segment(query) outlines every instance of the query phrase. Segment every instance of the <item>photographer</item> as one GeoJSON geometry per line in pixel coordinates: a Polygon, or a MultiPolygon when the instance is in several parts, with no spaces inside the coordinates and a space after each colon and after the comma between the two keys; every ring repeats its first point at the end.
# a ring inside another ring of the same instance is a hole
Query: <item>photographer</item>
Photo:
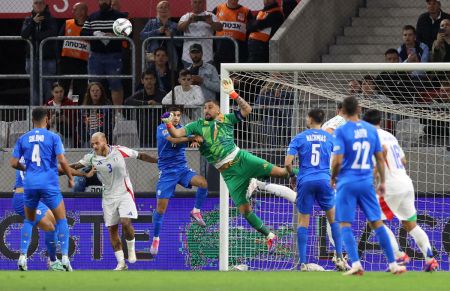
{"type": "Polygon", "coordinates": [[[440,24],[440,29],[436,39],[433,43],[431,57],[432,62],[450,62],[450,20],[446,19],[443,19],[440,24]]]}

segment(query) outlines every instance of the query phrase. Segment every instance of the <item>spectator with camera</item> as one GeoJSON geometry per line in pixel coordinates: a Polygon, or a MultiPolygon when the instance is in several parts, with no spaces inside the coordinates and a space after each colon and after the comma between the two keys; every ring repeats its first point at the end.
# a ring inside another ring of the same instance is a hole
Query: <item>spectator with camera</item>
{"type": "Polygon", "coordinates": [[[450,19],[445,19],[441,21],[440,30],[437,36],[437,38],[433,43],[431,55],[432,62],[450,62],[450,19]]]}
{"type": "Polygon", "coordinates": [[[427,11],[419,16],[416,26],[417,34],[417,40],[424,43],[431,49],[433,43],[437,36],[440,26],[441,21],[444,19],[450,19],[450,15],[446,13],[441,10],[441,2],[436,0],[426,0],[427,6],[427,11]]]}
{"type": "MultiPolygon", "coordinates": [[[[223,29],[223,25],[219,21],[216,16],[212,13],[204,10],[205,4],[205,0],[191,0],[192,12],[187,13],[181,17],[177,27],[178,30],[184,33],[184,36],[191,37],[212,37],[216,31],[220,31],[223,29]]],[[[191,60],[189,56],[189,48],[194,43],[202,44],[204,56],[204,62],[213,63],[213,41],[209,39],[199,39],[197,40],[185,40],[183,44],[183,51],[182,60],[185,67],[187,67],[191,64],[191,60]]]]}
{"type": "MultiPolygon", "coordinates": [[[[25,18],[21,31],[21,38],[28,39],[32,42],[33,46],[34,59],[30,60],[30,54],[27,50],[26,65],[26,73],[34,75],[33,84],[31,84],[33,94],[31,102],[31,105],[40,105],[40,98],[43,96],[39,96],[39,84],[40,80],[39,69],[39,53],[40,43],[46,38],[58,35],[58,27],[56,21],[50,13],[46,0],[33,0],[31,16],[25,18]],[[33,72],[31,72],[31,62],[33,62],[33,72]]],[[[43,49],[43,63],[42,61],[43,74],[50,75],[56,74],[56,44],[49,42],[43,49]]],[[[43,83],[43,93],[46,97],[51,91],[52,80],[47,79],[43,83]]]]}
{"type": "Polygon", "coordinates": [[[187,69],[190,71],[193,85],[197,85],[201,87],[205,101],[212,100],[216,100],[216,93],[219,93],[220,89],[220,78],[216,69],[213,65],[204,62],[202,58],[203,56],[202,46],[197,43],[193,43],[189,49],[192,65],[187,69]]]}
{"type": "Polygon", "coordinates": [[[405,25],[402,30],[403,44],[397,49],[399,54],[400,60],[402,62],[409,62],[407,63],[416,62],[429,62],[429,50],[428,46],[424,43],[417,41],[416,36],[416,31],[414,27],[410,25],[405,25]]]}

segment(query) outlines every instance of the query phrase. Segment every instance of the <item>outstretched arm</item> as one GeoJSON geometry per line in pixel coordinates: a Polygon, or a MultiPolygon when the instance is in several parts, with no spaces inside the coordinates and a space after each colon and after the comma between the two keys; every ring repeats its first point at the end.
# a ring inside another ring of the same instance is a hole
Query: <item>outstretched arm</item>
{"type": "Polygon", "coordinates": [[[64,155],[63,154],[59,154],[58,156],[57,154],[57,159],[61,167],[64,172],[68,177],[69,179],[69,183],[68,181],[69,188],[73,188],[74,184],[74,179],[70,168],[64,155]]]}
{"type": "Polygon", "coordinates": [[[184,137],[179,137],[175,138],[170,136],[166,137],[167,140],[173,144],[179,144],[189,142],[195,142],[199,143],[203,142],[203,138],[199,136],[195,135],[194,136],[184,137]]]}
{"type": "Polygon", "coordinates": [[[150,163],[157,163],[158,159],[155,157],[147,154],[143,152],[139,152],[137,158],[137,159],[150,163]]]}
{"type": "Polygon", "coordinates": [[[238,94],[234,89],[233,81],[229,78],[226,78],[222,80],[222,89],[225,93],[229,95],[231,99],[235,100],[239,106],[242,117],[245,118],[251,113],[252,109],[252,107],[241,97],[238,94]]]}
{"type": "Polygon", "coordinates": [[[168,131],[171,137],[175,138],[186,137],[186,132],[184,127],[178,128],[178,129],[174,127],[172,123],[173,115],[172,113],[166,112],[161,116],[161,120],[165,123],[168,131]]]}

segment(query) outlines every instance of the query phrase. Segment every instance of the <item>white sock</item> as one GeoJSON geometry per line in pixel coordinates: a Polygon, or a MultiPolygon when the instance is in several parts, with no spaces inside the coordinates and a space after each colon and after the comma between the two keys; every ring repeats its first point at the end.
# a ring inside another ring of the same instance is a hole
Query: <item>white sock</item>
{"type": "Polygon", "coordinates": [[[405,254],[400,249],[396,238],[394,234],[390,228],[385,225],[384,226],[384,227],[389,237],[392,248],[394,252],[395,257],[398,258],[402,257],[405,254]]]}
{"type": "Polygon", "coordinates": [[[123,250],[119,250],[121,251],[117,251],[114,253],[118,262],[118,263],[122,263],[126,260],[124,258],[124,254],[123,250]]]}
{"type": "Polygon", "coordinates": [[[153,241],[158,240],[159,242],[159,237],[153,237],[153,241]]]}
{"type": "Polygon", "coordinates": [[[129,250],[134,250],[135,248],[135,239],[131,240],[126,240],[128,250],[131,251],[129,250]]]}
{"type": "Polygon", "coordinates": [[[192,211],[194,213],[199,213],[200,211],[201,210],[194,207],[192,211]]]}
{"type": "Polygon", "coordinates": [[[414,238],[414,239],[416,243],[426,259],[427,263],[431,258],[427,256],[428,252],[432,253],[431,252],[431,247],[428,236],[427,235],[423,229],[418,225],[413,229],[408,233],[414,238]]]}
{"type": "Polygon", "coordinates": [[[257,181],[258,187],[259,189],[268,191],[276,196],[283,198],[287,200],[292,203],[294,203],[296,199],[297,195],[295,191],[294,191],[288,187],[280,185],[274,184],[266,184],[262,182],[258,183],[257,181]],[[265,184],[260,186],[260,183],[261,183],[265,184]]]}
{"type": "Polygon", "coordinates": [[[328,219],[327,222],[326,229],[329,240],[333,247],[335,247],[335,243],[333,238],[332,235],[331,227],[329,221],[328,223],[328,219]]]}
{"type": "Polygon", "coordinates": [[[359,261],[355,261],[357,262],[352,262],[352,268],[357,268],[361,269],[362,267],[361,262],[359,261]]]}

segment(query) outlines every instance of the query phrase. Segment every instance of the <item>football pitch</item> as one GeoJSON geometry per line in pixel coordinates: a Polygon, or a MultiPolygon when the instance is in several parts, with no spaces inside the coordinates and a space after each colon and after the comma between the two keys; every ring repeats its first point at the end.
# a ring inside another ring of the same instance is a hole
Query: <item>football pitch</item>
{"type": "Polygon", "coordinates": [[[372,290],[386,291],[391,290],[450,290],[450,272],[437,272],[433,273],[411,272],[398,276],[380,272],[369,272],[361,277],[345,277],[335,272],[237,272],[197,271],[130,271],[124,272],[102,271],[77,271],[70,273],[39,271],[20,272],[16,271],[0,271],[0,290],[4,291],[15,290],[40,290],[45,291],[56,290],[60,291],[79,290],[84,291],[93,290],[97,291],[110,290],[167,290],[188,291],[193,290],[197,291],[208,290],[255,290],[259,291],[268,290],[284,291],[291,290],[311,290],[315,291],[326,290],[330,291],[345,290],[355,291],[372,290]]]}

